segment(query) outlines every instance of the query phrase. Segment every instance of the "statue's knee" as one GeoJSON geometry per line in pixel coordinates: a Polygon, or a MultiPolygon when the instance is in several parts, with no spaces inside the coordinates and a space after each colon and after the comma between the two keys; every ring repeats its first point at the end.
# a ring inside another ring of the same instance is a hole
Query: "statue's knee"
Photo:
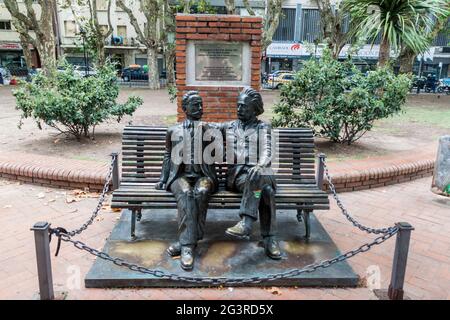
{"type": "Polygon", "coordinates": [[[195,197],[208,197],[210,193],[210,189],[209,188],[201,187],[203,188],[196,189],[194,193],[195,197]]]}
{"type": "Polygon", "coordinates": [[[267,196],[272,196],[276,193],[275,192],[271,185],[267,185],[262,188],[262,193],[267,196]]]}

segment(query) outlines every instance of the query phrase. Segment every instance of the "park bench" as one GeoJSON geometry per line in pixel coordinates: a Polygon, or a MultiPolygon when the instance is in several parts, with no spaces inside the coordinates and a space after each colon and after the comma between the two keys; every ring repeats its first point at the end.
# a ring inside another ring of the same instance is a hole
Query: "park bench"
{"type": "MultiPolygon", "coordinates": [[[[136,221],[140,221],[143,209],[177,209],[176,201],[171,192],[155,189],[154,185],[159,181],[165,148],[166,127],[137,126],[126,126],[123,132],[122,147],[122,166],[120,183],[114,183],[118,188],[113,191],[111,208],[129,209],[131,213],[131,238],[135,239],[135,229],[136,221]]],[[[276,173],[277,186],[276,199],[276,208],[296,210],[298,222],[304,221],[306,239],[310,238],[310,223],[309,214],[314,210],[329,210],[329,202],[327,193],[322,191],[323,177],[323,165],[320,160],[316,174],[313,132],[309,129],[299,128],[277,128],[273,129],[278,135],[278,141],[279,153],[277,159],[278,169],[276,173]]],[[[219,180],[219,191],[210,198],[209,209],[239,209],[241,198],[241,194],[225,191],[227,168],[227,164],[222,164],[216,164],[217,175],[219,180]]]]}

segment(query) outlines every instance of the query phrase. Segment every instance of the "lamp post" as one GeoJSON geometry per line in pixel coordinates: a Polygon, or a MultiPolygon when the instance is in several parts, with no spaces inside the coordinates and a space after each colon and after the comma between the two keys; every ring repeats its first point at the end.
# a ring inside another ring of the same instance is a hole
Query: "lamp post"
{"type": "Polygon", "coordinates": [[[319,39],[317,38],[315,38],[313,42],[315,46],[315,50],[314,57],[316,61],[317,59],[317,48],[319,43],[319,39]]]}
{"type": "Polygon", "coordinates": [[[88,66],[88,58],[86,50],[85,42],[86,30],[85,32],[84,28],[80,27],[80,33],[82,37],[83,49],[84,56],[85,68],[85,74],[87,77],[89,73],[88,66]]]}

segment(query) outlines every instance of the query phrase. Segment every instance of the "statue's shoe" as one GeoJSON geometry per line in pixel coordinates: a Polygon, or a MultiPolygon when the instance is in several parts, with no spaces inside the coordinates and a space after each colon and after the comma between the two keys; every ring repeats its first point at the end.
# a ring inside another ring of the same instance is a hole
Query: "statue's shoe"
{"type": "Polygon", "coordinates": [[[182,246],[181,249],[181,258],[180,260],[182,269],[183,269],[186,271],[190,271],[193,269],[194,261],[194,255],[193,248],[192,248],[189,246],[182,246]]]}
{"type": "Polygon", "coordinates": [[[173,257],[182,255],[181,254],[181,246],[179,242],[178,241],[174,243],[173,243],[168,247],[166,251],[167,251],[168,255],[173,257]]]}
{"type": "Polygon", "coordinates": [[[277,260],[281,259],[282,258],[281,249],[280,249],[278,241],[272,237],[268,237],[264,239],[264,244],[265,254],[272,259],[277,260]]]}
{"type": "Polygon", "coordinates": [[[235,225],[236,226],[231,227],[226,230],[226,234],[242,239],[249,240],[251,231],[251,226],[249,226],[242,220],[235,225]]]}

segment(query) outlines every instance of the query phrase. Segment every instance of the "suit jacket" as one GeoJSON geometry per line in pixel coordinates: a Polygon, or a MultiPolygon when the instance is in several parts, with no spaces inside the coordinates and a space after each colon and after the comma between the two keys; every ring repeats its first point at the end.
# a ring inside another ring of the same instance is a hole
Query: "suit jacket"
{"type": "MultiPolygon", "coordinates": [[[[265,135],[256,134],[257,140],[257,146],[261,147],[258,153],[257,163],[253,164],[240,164],[236,162],[239,152],[239,148],[244,148],[243,144],[240,146],[236,145],[233,152],[233,162],[229,163],[229,159],[227,159],[228,166],[227,179],[227,190],[235,190],[235,182],[237,177],[245,166],[254,166],[256,164],[265,169],[264,174],[268,175],[271,179],[273,188],[276,189],[276,182],[273,171],[271,168],[272,152],[272,139],[271,132],[272,130],[271,125],[262,121],[257,119],[256,121],[248,125],[247,129],[255,130],[257,134],[262,129],[265,135]]],[[[235,138],[243,135],[245,130],[242,121],[238,120],[217,124],[214,125],[221,130],[225,141],[227,141],[227,148],[229,147],[228,142],[229,139],[233,139],[238,144],[240,140],[235,138]]]]}
{"type": "MultiPolygon", "coordinates": [[[[165,147],[165,151],[160,181],[166,184],[166,190],[170,190],[170,186],[176,179],[182,175],[182,163],[176,163],[172,161],[172,153],[180,150],[183,146],[181,145],[185,140],[184,134],[186,133],[185,128],[188,120],[182,122],[168,128],[166,136],[165,147]]],[[[199,165],[204,176],[209,177],[213,183],[214,193],[217,189],[218,185],[218,181],[214,164],[207,164],[202,161],[199,165]]],[[[209,128],[208,124],[200,121],[196,122],[196,129],[201,131],[196,132],[203,134],[209,128]]],[[[202,143],[201,153],[209,142],[206,142],[201,139],[202,143]]]]}

